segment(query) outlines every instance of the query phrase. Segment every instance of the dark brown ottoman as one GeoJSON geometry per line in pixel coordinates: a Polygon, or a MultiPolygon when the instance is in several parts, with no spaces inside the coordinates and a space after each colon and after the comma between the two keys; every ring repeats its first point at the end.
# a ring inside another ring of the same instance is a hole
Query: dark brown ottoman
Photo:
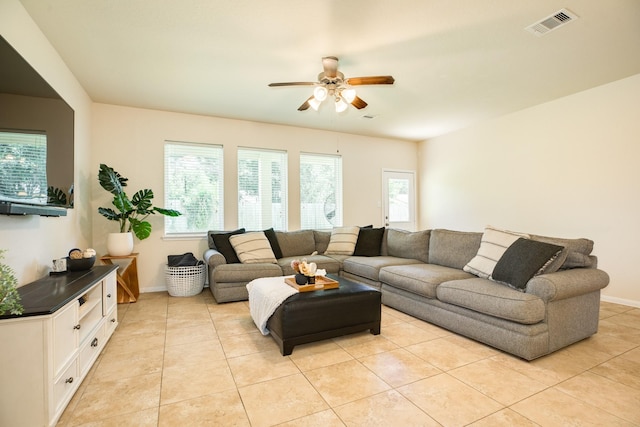
{"type": "Polygon", "coordinates": [[[299,293],[287,298],[276,310],[266,323],[270,333],[279,346],[283,356],[290,355],[296,345],[317,341],[353,333],[369,329],[372,334],[376,335],[380,334],[381,307],[381,293],[371,287],[351,281],[345,278],[328,275],[335,280],[339,280],[340,288],[334,289],[299,293]]]}

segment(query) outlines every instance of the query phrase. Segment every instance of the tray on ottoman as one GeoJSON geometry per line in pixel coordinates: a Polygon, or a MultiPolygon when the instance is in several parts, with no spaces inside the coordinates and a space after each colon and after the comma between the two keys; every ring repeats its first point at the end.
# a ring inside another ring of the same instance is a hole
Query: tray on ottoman
{"type": "Polygon", "coordinates": [[[301,292],[308,292],[312,291],[321,290],[333,289],[339,287],[339,283],[338,281],[325,276],[316,276],[314,284],[310,284],[302,285],[297,284],[294,277],[289,277],[285,279],[285,283],[301,292]]]}
{"type": "Polygon", "coordinates": [[[279,346],[283,356],[290,355],[293,350],[294,346],[367,330],[376,335],[380,334],[381,304],[381,295],[379,291],[368,286],[343,278],[334,277],[331,278],[339,282],[339,288],[318,291],[297,293],[286,299],[275,311],[268,321],[267,326],[272,336],[279,346]]]}

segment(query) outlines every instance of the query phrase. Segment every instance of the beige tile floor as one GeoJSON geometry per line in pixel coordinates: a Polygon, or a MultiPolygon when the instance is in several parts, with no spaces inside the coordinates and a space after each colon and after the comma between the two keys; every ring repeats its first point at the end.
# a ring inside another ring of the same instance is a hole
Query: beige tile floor
{"type": "Polygon", "coordinates": [[[272,337],[261,335],[250,318],[247,301],[217,305],[207,289],[200,295],[188,298],[169,297],[167,293],[143,293],[136,304],[118,305],[120,325],[61,418],[58,426],[334,426],[560,426],[573,425],[640,426],[640,309],[602,302],[599,334],[546,357],[527,362],[383,306],[381,335],[375,337],[366,332],[297,347],[291,356],[282,358],[272,337]]]}

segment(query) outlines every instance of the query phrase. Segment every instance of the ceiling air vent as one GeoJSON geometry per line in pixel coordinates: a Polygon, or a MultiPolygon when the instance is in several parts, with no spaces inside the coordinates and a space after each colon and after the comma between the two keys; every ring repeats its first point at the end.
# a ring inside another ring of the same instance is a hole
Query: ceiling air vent
{"type": "Polygon", "coordinates": [[[557,12],[525,28],[529,32],[533,33],[537,36],[541,36],[546,34],[553,30],[554,30],[579,18],[577,15],[566,9],[562,9],[557,12]]]}

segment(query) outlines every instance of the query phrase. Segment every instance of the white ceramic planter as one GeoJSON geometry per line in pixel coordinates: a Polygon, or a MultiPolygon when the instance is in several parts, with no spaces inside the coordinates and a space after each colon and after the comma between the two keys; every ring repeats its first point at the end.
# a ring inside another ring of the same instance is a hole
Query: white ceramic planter
{"type": "Polygon", "coordinates": [[[125,233],[109,233],[107,240],[107,249],[110,256],[123,256],[130,255],[133,251],[133,235],[130,231],[125,233]]]}

